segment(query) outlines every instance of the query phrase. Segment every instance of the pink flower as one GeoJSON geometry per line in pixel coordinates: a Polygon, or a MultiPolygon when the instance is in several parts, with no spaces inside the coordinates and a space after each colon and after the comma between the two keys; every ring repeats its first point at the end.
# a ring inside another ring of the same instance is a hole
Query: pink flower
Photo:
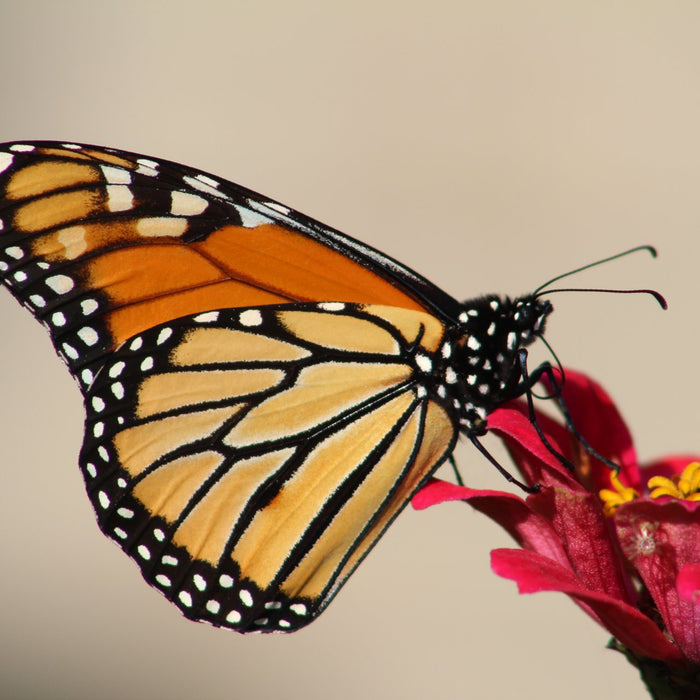
{"type": "Polygon", "coordinates": [[[541,491],[527,496],[468,488],[433,479],[412,500],[418,510],[448,500],[463,500],[496,521],[511,534],[521,548],[493,550],[490,560],[494,573],[517,582],[520,592],[557,591],[565,593],[618,640],[616,646],[644,672],[645,665],[656,664],[675,673],[695,675],[700,667],[700,456],[672,456],[643,466],[638,463],[629,431],[609,396],[599,385],[583,375],[567,369],[563,396],[576,428],[597,451],[622,467],[618,474],[580,448],[563,425],[541,414],[537,419],[550,442],[575,465],[575,471],[569,471],[545,447],[527,418],[527,411],[521,402],[512,402],[490,414],[488,429],[502,438],[527,484],[541,484],[541,491]]]}

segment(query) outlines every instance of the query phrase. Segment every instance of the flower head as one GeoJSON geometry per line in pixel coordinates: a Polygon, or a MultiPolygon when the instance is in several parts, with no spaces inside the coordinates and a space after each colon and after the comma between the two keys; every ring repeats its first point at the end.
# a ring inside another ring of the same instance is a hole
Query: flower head
{"type": "Polygon", "coordinates": [[[700,460],[697,455],[668,457],[644,466],[638,463],[631,436],[614,403],[600,386],[582,374],[567,369],[563,397],[576,428],[600,454],[621,466],[617,473],[582,449],[563,425],[541,414],[537,420],[550,443],[576,466],[572,473],[546,448],[530,423],[524,405],[515,401],[493,412],[488,419],[489,430],[502,438],[527,484],[540,484],[540,491],[524,497],[505,492],[476,490],[433,479],[412,500],[417,509],[448,500],[464,500],[499,523],[515,538],[521,549],[497,549],[490,554],[493,571],[517,582],[520,592],[557,591],[565,593],[616,638],[618,644],[632,657],[658,661],[672,669],[697,669],[700,665],[700,460]]]}

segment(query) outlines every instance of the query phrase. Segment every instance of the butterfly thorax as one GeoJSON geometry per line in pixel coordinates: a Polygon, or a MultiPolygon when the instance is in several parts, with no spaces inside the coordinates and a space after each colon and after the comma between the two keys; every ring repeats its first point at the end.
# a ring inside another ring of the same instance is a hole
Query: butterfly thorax
{"type": "Polygon", "coordinates": [[[488,296],[465,302],[455,331],[452,364],[456,374],[454,403],[460,412],[460,423],[463,431],[470,434],[484,434],[488,414],[504,402],[520,394],[521,372],[518,363],[518,352],[543,334],[546,318],[553,308],[550,302],[529,295],[513,299],[508,297],[488,296]]]}

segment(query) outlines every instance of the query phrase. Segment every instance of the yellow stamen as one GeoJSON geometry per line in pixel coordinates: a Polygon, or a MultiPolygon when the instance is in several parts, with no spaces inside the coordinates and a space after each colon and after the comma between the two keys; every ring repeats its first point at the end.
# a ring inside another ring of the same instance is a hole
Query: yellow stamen
{"type": "Polygon", "coordinates": [[[603,489],[599,491],[599,496],[603,502],[603,506],[604,514],[609,517],[613,515],[619,506],[623,503],[633,500],[639,496],[638,492],[632,488],[624,486],[620,480],[617,472],[612,472],[610,476],[611,483],[614,489],[603,489]]]}
{"type": "Polygon", "coordinates": [[[667,496],[690,501],[700,501],[700,462],[694,462],[687,465],[681,474],[671,479],[666,477],[658,476],[650,478],[647,485],[650,492],[650,497],[655,498],[667,496]]]}

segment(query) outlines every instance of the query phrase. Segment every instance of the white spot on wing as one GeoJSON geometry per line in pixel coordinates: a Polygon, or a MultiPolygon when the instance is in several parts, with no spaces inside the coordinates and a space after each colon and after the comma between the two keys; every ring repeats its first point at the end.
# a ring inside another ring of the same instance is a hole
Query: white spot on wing
{"type": "Polygon", "coordinates": [[[9,150],[16,152],[30,152],[35,150],[35,147],[33,145],[25,144],[15,144],[11,146],[9,150]]]}
{"type": "Polygon", "coordinates": [[[126,185],[131,183],[131,174],[128,170],[118,167],[110,165],[101,165],[101,169],[107,183],[110,184],[117,184],[126,185]]]}
{"type": "Polygon", "coordinates": [[[45,281],[47,286],[59,295],[65,294],[71,291],[74,287],[74,283],[72,279],[65,275],[55,275],[51,277],[48,277],[45,281]]]}
{"type": "Polygon", "coordinates": [[[289,214],[291,211],[289,207],[273,201],[264,201],[263,205],[272,209],[278,211],[283,214],[289,214]]]}
{"type": "Polygon", "coordinates": [[[144,158],[140,158],[135,161],[139,164],[151,169],[157,169],[159,166],[159,162],[149,159],[144,158]]]}
{"type": "Polygon", "coordinates": [[[426,355],[418,353],[415,357],[416,364],[421,371],[428,373],[432,370],[432,362],[430,358],[426,355]]]}
{"type": "Polygon", "coordinates": [[[236,206],[236,209],[241,219],[242,226],[246,228],[254,228],[260,225],[272,223],[272,219],[262,214],[241,206],[236,206]]]}
{"type": "Polygon", "coordinates": [[[156,341],[159,346],[164,343],[171,337],[173,332],[171,328],[167,327],[160,331],[156,341]]]}
{"type": "Polygon", "coordinates": [[[215,188],[220,185],[219,181],[204,174],[200,173],[196,175],[196,179],[201,182],[215,188]]]}
{"type": "Polygon", "coordinates": [[[257,326],[261,325],[262,321],[262,316],[259,310],[255,309],[249,309],[242,312],[239,316],[239,320],[241,325],[250,327],[257,326]]]}
{"type": "Polygon", "coordinates": [[[77,360],[79,357],[79,353],[72,346],[67,343],[63,343],[62,346],[63,351],[67,357],[73,360],[77,360]]]}
{"type": "Polygon", "coordinates": [[[87,243],[85,238],[87,231],[85,227],[81,226],[72,226],[59,231],[57,237],[58,241],[64,248],[64,254],[67,259],[76,259],[87,250],[87,243]]]}
{"type": "Polygon", "coordinates": [[[205,211],[209,204],[207,200],[198,195],[186,192],[176,191],[171,192],[171,214],[178,216],[195,216],[200,214],[205,211]]]}
{"type": "Polygon", "coordinates": [[[207,312],[195,316],[193,320],[198,323],[207,323],[216,322],[219,317],[219,312],[215,311],[207,312]]]}
{"type": "Polygon", "coordinates": [[[83,327],[78,331],[78,335],[84,343],[88,346],[93,346],[97,343],[99,339],[99,335],[95,329],[88,327],[83,327]]]}
{"type": "Polygon", "coordinates": [[[121,373],[125,367],[125,363],[123,361],[119,361],[110,368],[109,373],[110,378],[117,378],[121,373]]]}
{"type": "Polygon", "coordinates": [[[86,299],[81,302],[82,313],[86,316],[92,314],[98,308],[98,304],[96,300],[92,299],[86,299]]]}
{"type": "MultiPolygon", "coordinates": [[[[203,181],[200,177],[184,176],[183,181],[199,191],[212,195],[220,199],[224,197],[222,193],[218,191],[215,187],[208,183],[203,181]]],[[[211,182],[215,182],[212,179],[211,182]]]]}
{"type": "Polygon", "coordinates": [[[8,168],[12,164],[14,156],[10,153],[0,152],[0,172],[2,172],[8,168]]]}
{"type": "Polygon", "coordinates": [[[236,610],[231,610],[226,617],[226,621],[232,624],[239,623],[242,618],[241,613],[236,610]]]}
{"type": "Polygon", "coordinates": [[[24,254],[23,250],[17,246],[11,246],[5,249],[5,253],[9,256],[17,260],[23,259],[24,254]]]}
{"type": "Polygon", "coordinates": [[[126,211],[132,209],[134,204],[133,194],[128,186],[124,185],[109,185],[105,188],[107,195],[107,207],[110,212],[115,212],[126,211]]]}
{"type": "Polygon", "coordinates": [[[477,340],[475,336],[471,335],[470,335],[467,340],[467,346],[471,349],[476,351],[480,349],[481,347],[481,343],[477,340]]]}

